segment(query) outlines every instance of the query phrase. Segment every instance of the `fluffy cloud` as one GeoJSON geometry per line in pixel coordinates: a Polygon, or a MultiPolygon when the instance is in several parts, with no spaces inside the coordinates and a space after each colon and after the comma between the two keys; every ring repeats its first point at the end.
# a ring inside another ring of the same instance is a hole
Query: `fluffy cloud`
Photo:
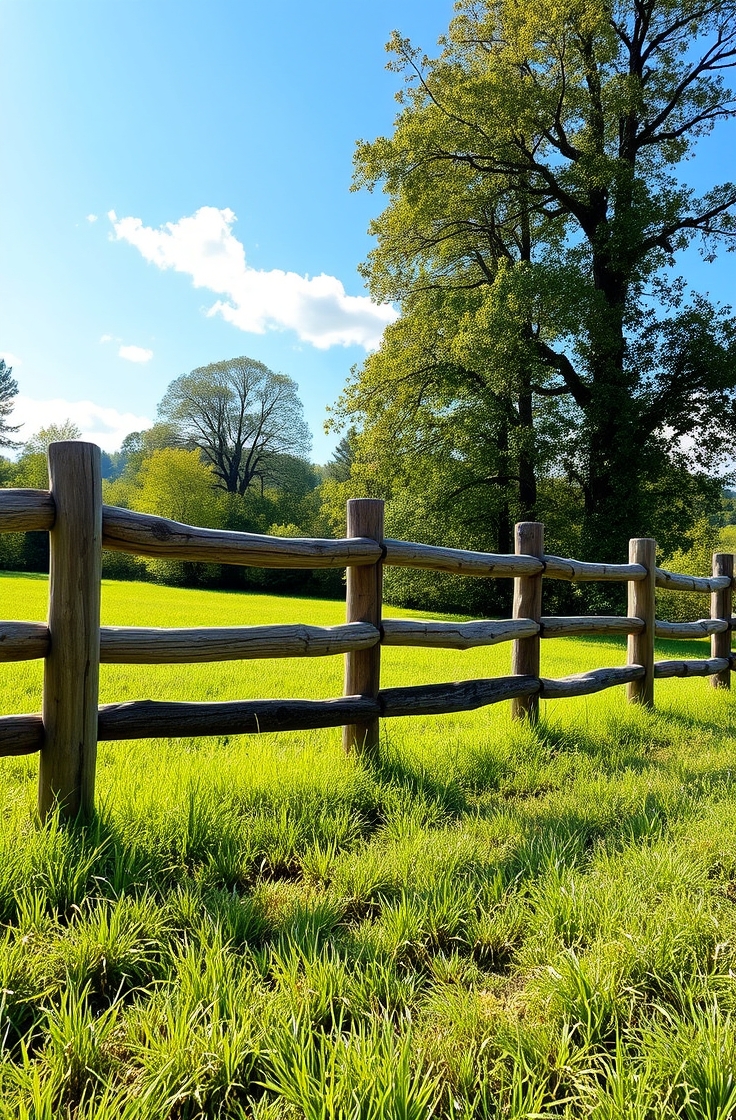
{"type": "Polygon", "coordinates": [[[118,218],[113,210],[108,213],[115,237],[136,247],[145,259],[162,269],[171,269],[191,276],[194,287],[208,289],[225,297],[216,301],[208,310],[209,315],[219,315],[243,331],[261,334],[270,329],[293,329],[301,339],[323,350],[336,345],[359,345],[368,350],[378,346],[385,326],[396,319],[398,313],[389,305],[376,305],[367,296],[347,296],[341,280],[325,274],[310,277],[280,270],[259,270],[247,265],[243,244],[231,232],[236,218],[232,210],[203,207],[190,216],[156,229],[144,226],[141,219],[133,217],[118,218]]]}
{"type": "Polygon", "coordinates": [[[152,422],[149,418],[99,405],[89,401],[69,401],[62,398],[39,400],[20,394],[15,398],[12,421],[23,425],[16,438],[26,440],[41,428],[70,418],[81,430],[83,439],[97,444],[108,452],[119,449],[123,438],[131,432],[151,426],[152,422]]]}
{"type": "Polygon", "coordinates": [[[153,356],[153,351],[136,345],[121,345],[118,351],[118,355],[125,360],[137,363],[145,363],[151,360],[153,356]]]}
{"type": "Polygon", "coordinates": [[[12,353],[7,351],[0,351],[0,359],[3,359],[8,367],[17,367],[21,365],[21,359],[12,353]]]}

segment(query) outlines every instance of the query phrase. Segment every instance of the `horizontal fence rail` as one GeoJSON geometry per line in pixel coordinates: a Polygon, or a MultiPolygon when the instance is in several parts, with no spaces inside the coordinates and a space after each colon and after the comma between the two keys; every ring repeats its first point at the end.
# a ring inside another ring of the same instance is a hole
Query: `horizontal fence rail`
{"type": "MultiPolygon", "coordinates": [[[[234,627],[155,628],[151,627],[100,627],[100,662],[106,664],[187,664],[235,660],[327,656],[371,648],[376,645],[464,650],[498,644],[538,634],[542,638],[639,634],[646,628],[643,619],[621,616],[542,616],[539,624],[531,619],[480,620],[461,622],[409,619],[383,619],[379,628],[367,623],[347,623],[326,627],[303,624],[276,624],[234,627]]],[[[0,663],[46,658],[49,648],[49,626],[40,622],[0,622],[0,663]]],[[[703,619],[689,623],[655,622],[655,637],[670,640],[696,640],[735,629],[736,624],[723,619],[703,619]]]]}
{"type": "Polygon", "coordinates": [[[106,506],[102,510],[102,542],[105,549],[132,553],[143,557],[283,569],[320,569],[359,565],[374,565],[381,556],[381,547],[376,541],[357,539],[340,540],[287,538],[193,527],[152,515],[106,506]]]}
{"type": "Polygon", "coordinates": [[[383,503],[364,498],[348,502],[348,536],[341,540],[278,537],[189,526],[149,514],[101,505],[100,449],[87,443],[55,443],[49,450],[51,490],[0,489],[0,531],[50,533],[49,622],[0,621],[0,661],[45,660],[43,713],[0,716],[0,756],[40,753],[39,806],[43,816],[56,804],[69,817],[92,812],[97,741],[244,734],[342,727],[345,747],[375,751],[380,719],[460,713],[510,700],[514,716],[536,720],[540,701],[585,696],[625,684],[631,701],[653,705],[655,679],[709,676],[714,687],[728,688],[736,662],[730,643],[736,620],[732,613],[733,555],[715,554],[711,576],[699,577],[670,572],[655,566],[655,541],[642,538],[631,541],[629,563],[592,563],[545,553],[543,527],[535,522],[517,525],[515,554],[507,555],[393,540],[383,535],[383,503]],[[222,627],[154,628],[99,625],[100,558],[102,548],[153,558],[282,569],[346,568],[348,584],[345,623],[331,626],[287,624],[222,627]],[[180,664],[267,658],[345,656],[345,695],[329,699],[262,699],[220,702],[177,702],[140,700],[98,705],[99,664],[180,664]],[[512,619],[458,621],[382,618],[382,570],[385,565],[474,577],[514,579],[514,610],[512,619]],[[387,688],[380,688],[380,649],[385,646],[464,650],[512,642],[512,672],[509,676],[387,688]],[[540,675],[541,639],[609,635],[628,636],[628,664],[552,679],[540,675]],[[542,586],[546,578],[580,582],[626,582],[629,596],[628,615],[551,616],[542,614],[542,586]],[[678,624],[655,619],[655,589],[710,594],[711,617],[678,624]],[[711,639],[711,657],[690,660],[654,660],[654,639],[711,639]]]}
{"type": "Polygon", "coordinates": [[[0,489],[0,531],[11,532],[50,531],[53,527],[56,514],[56,505],[50,492],[30,489],[0,489]]]}
{"type": "Polygon", "coordinates": [[[380,630],[367,624],[348,623],[329,627],[298,624],[183,629],[101,627],[100,658],[101,663],[128,664],[183,664],[259,658],[279,658],[334,655],[374,647],[380,640],[380,630]]]}

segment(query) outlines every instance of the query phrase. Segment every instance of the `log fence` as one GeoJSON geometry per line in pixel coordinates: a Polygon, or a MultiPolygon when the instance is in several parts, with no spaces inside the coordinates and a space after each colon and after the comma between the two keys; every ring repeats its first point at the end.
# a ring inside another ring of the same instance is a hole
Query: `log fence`
{"type": "Polygon", "coordinates": [[[527,521],[516,526],[514,555],[501,555],[386,539],[383,534],[383,502],[366,498],[348,502],[348,537],[341,540],[281,538],[187,526],[156,516],[102,505],[100,451],[95,445],[75,441],[52,444],[49,450],[50,491],[0,489],[0,532],[45,531],[51,537],[48,623],[0,621],[0,661],[45,660],[42,713],[0,716],[0,757],[39,752],[39,810],[43,819],[55,805],[67,817],[88,816],[93,810],[97,743],[107,740],[241,734],[342,727],[345,749],[376,752],[381,718],[458,713],[509,700],[515,717],[537,720],[540,700],[585,696],[624,684],[630,701],[652,708],[656,679],[707,675],[715,688],[729,688],[736,657],[731,651],[734,557],[716,553],[711,577],[697,577],[669,572],[655,565],[656,542],[646,537],[631,540],[628,564],[591,563],[545,554],[543,525],[527,521]],[[273,568],[347,568],[346,623],[334,626],[292,625],[174,628],[110,627],[100,625],[101,554],[104,548],[148,557],[273,568]],[[98,705],[99,664],[176,664],[258,658],[337,655],[345,657],[344,696],[326,700],[271,699],[218,702],[131,701],[98,705]],[[462,622],[382,618],[382,570],[387,565],[514,581],[513,618],[462,622]],[[380,688],[381,646],[430,647],[461,650],[511,641],[511,675],[492,678],[388,688],[380,688]],[[555,679],[541,677],[541,642],[553,636],[627,635],[627,664],[555,679]],[[627,616],[543,616],[542,591],[544,579],[628,583],[627,616]],[[655,619],[656,588],[710,594],[710,617],[687,623],[669,623],[655,619]],[[654,638],[705,639],[712,641],[709,659],[654,661],[654,638]]]}

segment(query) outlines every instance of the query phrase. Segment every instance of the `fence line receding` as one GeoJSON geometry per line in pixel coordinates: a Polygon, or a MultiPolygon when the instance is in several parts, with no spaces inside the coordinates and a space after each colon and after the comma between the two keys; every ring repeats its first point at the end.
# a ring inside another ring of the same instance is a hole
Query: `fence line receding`
{"type": "Polygon", "coordinates": [[[93,811],[97,742],[105,740],[256,733],[342,726],[345,748],[376,751],[381,718],[456,713],[510,700],[515,718],[537,719],[539,700],[586,696],[625,683],[630,701],[653,707],[655,679],[708,675],[714,687],[728,688],[735,661],[731,647],[734,556],[715,553],[712,576],[697,577],[665,571],[655,565],[656,542],[648,538],[632,539],[627,564],[591,563],[548,555],[544,550],[544,527],[529,521],[517,525],[514,555],[495,554],[387,539],[383,534],[383,503],[369,498],[348,501],[347,539],[281,538],[187,526],[160,517],[102,505],[99,447],[77,441],[52,444],[49,450],[50,491],[0,489],[0,532],[45,531],[51,537],[48,623],[0,621],[0,661],[44,659],[43,711],[39,714],[0,716],[0,757],[40,752],[39,807],[42,817],[56,804],[68,818],[93,811]],[[273,568],[347,568],[346,623],[333,626],[293,625],[169,628],[100,626],[101,549],[111,549],[148,557],[273,568]],[[345,657],[345,695],[327,700],[279,699],[215,702],[132,701],[98,705],[99,664],[173,664],[259,658],[337,655],[345,657]],[[513,618],[458,622],[382,618],[382,572],[384,564],[479,577],[514,579],[513,618]],[[511,641],[512,673],[501,677],[388,688],[380,688],[380,652],[382,645],[467,649],[511,641]],[[629,663],[555,679],[541,677],[541,643],[546,637],[627,634],[629,663]],[[628,586],[627,616],[546,616],[541,613],[543,579],[595,582],[624,581],[628,586]],[[710,617],[687,623],[668,623],[655,618],[655,588],[710,594],[710,617]],[[654,638],[699,639],[711,637],[710,658],[654,661],[654,638]]]}

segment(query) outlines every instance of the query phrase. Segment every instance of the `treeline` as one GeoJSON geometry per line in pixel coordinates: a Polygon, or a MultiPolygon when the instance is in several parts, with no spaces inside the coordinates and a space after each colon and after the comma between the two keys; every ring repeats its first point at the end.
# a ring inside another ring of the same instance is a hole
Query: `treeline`
{"type": "MultiPolygon", "coordinates": [[[[289,536],[323,536],[331,534],[331,522],[322,507],[322,485],[332,468],[320,468],[308,460],[311,441],[295,382],[244,356],[197,369],[172,382],[160,404],[158,421],[149,429],[129,435],[118,452],[102,454],[104,502],[205,527],[289,536]]],[[[103,554],[103,575],[113,579],[154,579],[187,586],[265,589],[340,595],[342,587],[340,572],[283,572],[137,558],[120,553],[103,554]]],[[[22,445],[9,438],[17,430],[6,424],[4,442],[20,451],[17,459],[0,458],[1,486],[48,488],[46,451],[52,441],[81,438],[81,431],[69,421],[44,428],[22,445]]],[[[48,570],[48,540],[45,534],[0,534],[0,568],[42,572],[48,570]]],[[[12,396],[18,388],[12,381],[12,396]]]]}

